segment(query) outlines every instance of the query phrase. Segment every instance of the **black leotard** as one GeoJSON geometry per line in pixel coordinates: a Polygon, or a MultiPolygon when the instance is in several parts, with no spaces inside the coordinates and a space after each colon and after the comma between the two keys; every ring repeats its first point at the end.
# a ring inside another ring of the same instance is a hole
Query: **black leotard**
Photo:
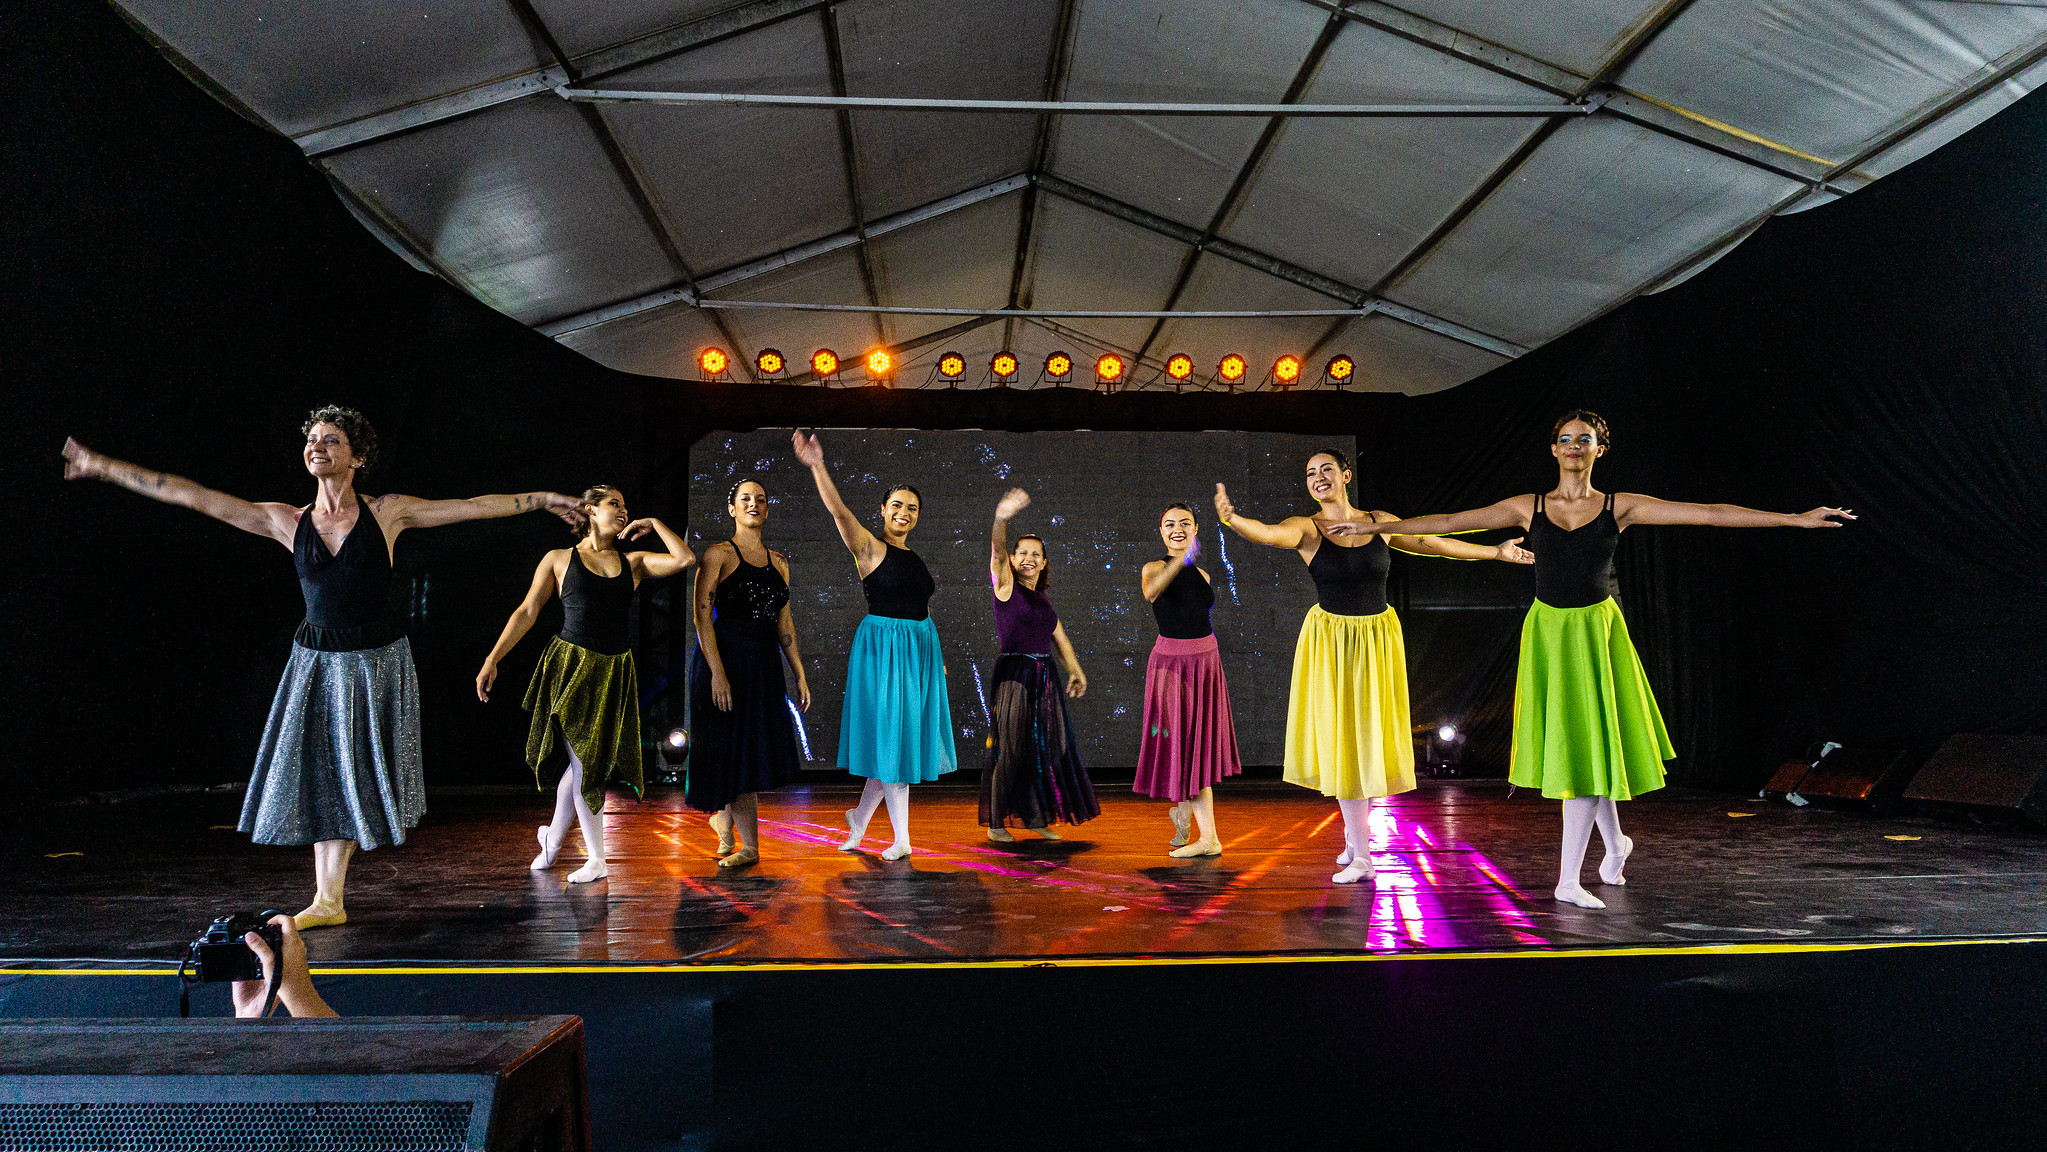
{"type": "Polygon", "coordinates": [[[316,651],[354,651],[382,647],[404,637],[404,622],[390,609],[389,594],[392,572],[389,547],[367,501],[358,494],[358,519],[338,553],[331,552],[314,526],[310,507],[300,515],[293,546],[294,562],[306,604],[306,617],[294,637],[295,644],[316,651]]]}
{"type": "Polygon", "coordinates": [[[1215,602],[1214,592],[1208,580],[1194,567],[1169,558],[1166,563],[1180,566],[1180,570],[1151,604],[1160,636],[1170,639],[1199,639],[1213,634],[1210,612],[1215,602]]]}
{"type": "Polygon", "coordinates": [[[1619,530],[1614,514],[1614,496],[1609,492],[1599,517],[1569,532],[1552,523],[1545,513],[1545,497],[1537,494],[1526,545],[1535,555],[1536,599],[1554,608],[1579,608],[1600,603],[1610,598],[1609,586],[1619,530]]]}
{"type": "Polygon", "coordinates": [[[1340,547],[1325,538],[1307,567],[1316,586],[1318,604],[1328,613],[1350,616],[1372,616],[1386,612],[1388,605],[1386,589],[1391,559],[1389,547],[1384,536],[1375,535],[1368,544],[1356,547],[1340,547]]]}
{"type": "Polygon", "coordinates": [[[587,568],[579,548],[572,550],[560,589],[564,615],[561,640],[606,655],[620,655],[630,650],[629,622],[634,590],[631,565],[622,552],[617,553],[622,571],[615,577],[605,577],[587,568]]]}
{"type": "Polygon", "coordinates": [[[870,615],[915,621],[929,618],[928,604],[936,590],[935,581],[916,552],[884,543],[886,551],[883,559],[861,582],[870,615]]]}
{"type": "Polygon", "coordinates": [[[715,627],[720,631],[755,640],[772,641],[776,639],[776,626],[780,611],[790,598],[787,584],[771,562],[757,566],[747,563],[735,542],[734,548],[737,566],[717,587],[713,600],[715,627]]]}

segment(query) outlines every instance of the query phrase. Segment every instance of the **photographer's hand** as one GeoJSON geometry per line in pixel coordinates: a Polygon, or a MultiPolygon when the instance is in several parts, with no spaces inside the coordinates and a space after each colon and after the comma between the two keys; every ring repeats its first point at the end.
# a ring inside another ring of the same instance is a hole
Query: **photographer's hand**
{"type": "Polygon", "coordinates": [[[258,1017],[263,1012],[267,980],[274,974],[277,981],[278,1000],[293,1017],[333,1017],[338,1015],[319,995],[311,980],[305,944],[290,915],[279,915],[269,922],[280,928],[281,948],[275,951],[255,932],[246,933],[244,940],[260,961],[266,975],[263,979],[233,982],[231,991],[236,1017],[258,1017]]]}

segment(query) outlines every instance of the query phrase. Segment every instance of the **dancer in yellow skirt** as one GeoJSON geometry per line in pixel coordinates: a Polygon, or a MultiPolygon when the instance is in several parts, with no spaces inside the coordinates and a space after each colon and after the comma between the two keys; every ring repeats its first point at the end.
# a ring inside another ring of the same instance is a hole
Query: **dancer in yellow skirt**
{"type": "Polygon", "coordinates": [[[1319,507],[1313,516],[1291,516],[1272,526],[1237,514],[1223,485],[1218,484],[1215,501],[1219,519],[1249,541],[1298,551],[1315,583],[1318,603],[1309,609],[1297,643],[1285,740],[1284,779],[1336,799],[1344,820],[1346,846],[1332,881],[1352,884],[1373,874],[1367,834],[1371,799],[1414,789],[1415,781],[1404,646],[1400,625],[1385,596],[1391,547],[1418,554],[1527,563],[1533,559],[1513,541],[1496,547],[1434,537],[1382,536],[1360,545],[1349,539],[1324,541],[1328,526],[1396,520],[1390,513],[1358,510],[1349,501],[1350,464],[1341,452],[1324,448],[1306,461],[1306,485],[1319,507]]]}
{"type": "Polygon", "coordinates": [[[1675,755],[1619,606],[1607,592],[1619,532],[1633,525],[1699,525],[1725,527],[1838,527],[1855,517],[1844,509],[1820,507],[1801,514],[1763,512],[1731,505],[1672,502],[1635,494],[1602,494],[1591,485],[1592,466],[1611,446],[1606,421],[1591,411],[1573,410],[1555,422],[1550,449],[1560,468],[1558,484],[1550,493],[1519,495],[1478,510],[1385,523],[1356,514],[1350,523],[1329,528],[1332,537],[1395,533],[1431,534],[1522,527],[1535,556],[1536,596],[1523,627],[1516,691],[1510,780],[1563,802],[1563,841],[1556,899],[1587,908],[1605,907],[1580,884],[1583,858],[1596,822],[1606,850],[1599,876],[1608,885],[1625,884],[1624,867],[1634,843],[1620,831],[1616,802],[1663,786],[1663,763],[1675,755]]]}

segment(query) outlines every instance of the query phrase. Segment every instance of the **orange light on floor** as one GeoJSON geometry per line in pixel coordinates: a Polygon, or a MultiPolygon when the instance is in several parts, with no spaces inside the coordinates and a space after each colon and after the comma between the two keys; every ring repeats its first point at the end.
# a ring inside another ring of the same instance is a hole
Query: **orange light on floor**
{"type": "Polygon", "coordinates": [[[704,376],[714,377],[725,373],[731,363],[728,354],[721,348],[710,346],[700,350],[697,356],[697,365],[704,376]]]}
{"type": "Polygon", "coordinates": [[[1247,371],[1247,361],[1243,356],[1233,353],[1225,356],[1219,363],[1218,374],[1224,382],[1234,385],[1242,381],[1247,371]]]}
{"type": "Polygon", "coordinates": [[[1015,377],[1020,367],[1017,357],[1009,352],[1003,351],[998,353],[990,360],[990,370],[992,375],[999,379],[1007,379],[1015,377]]]}
{"type": "Polygon", "coordinates": [[[937,363],[937,370],[940,377],[949,381],[955,381],[962,378],[966,370],[966,362],[963,356],[955,351],[942,354],[937,363]]]}
{"type": "Polygon", "coordinates": [[[885,378],[893,373],[895,366],[895,359],[892,353],[884,348],[877,348],[870,351],[865,358],[866,368],[870,377],[878,379],[885,378]]]}
{"type": "Polygon", "coordinates": [[[785,358],[779,350],[769,348],[758,352],[756,359],[756,367],[761,376],[780,376],[786,368],[785,358]]]}
{"type": "Polygon", "coordinates": [[[1070,375],[1073,364],[1072,358],[1062,351],[1055,351],[1047,357],[1044,363],[1044,371],[1047,378],[1052,379],[1064,379],[1070,375]]]}
{"type": "Polygon", "coordinates": [[[840,369],[840,360],[836,353],[829,348],[821,348],[814,352],[811,358],[811,367],[814,374],[820,377],[835,375],[840,369]]]}
{"type": "Polygon", "coordinates": [[[1177,382],[1187,381],[1194,372],[1194,362],[1190,356],[1183,353],[1171,356],[1166,363],[1165,370],[1168,377],[1177,382]]]}
{"type": "Polygon", "coordinates": [[[1123,377],[1125,370],[1125,363],[1120,357],[1112,353],[1107,353],[1098,358],[1095,365],[1097,383],[1109,384],[1117,382],[1123,377]]]}
{"type": "Polygon", "coordinates": [[[1282,386],[1288,386],[1298,381],[1302,367],[1302,360],[1298,357],[1288,354],[1280,357],[1275,363],[1273,370],[1275,380],[1282,386]]]}
{"type": "Polygon", "coordinates": [[[1329,379],[1340,384],[1349,380],[1355,374],[1355,363],[1352,358],[1346,355],[1339,354],[1331,359],[1326,366],[1326,373],[1329,379]]]}

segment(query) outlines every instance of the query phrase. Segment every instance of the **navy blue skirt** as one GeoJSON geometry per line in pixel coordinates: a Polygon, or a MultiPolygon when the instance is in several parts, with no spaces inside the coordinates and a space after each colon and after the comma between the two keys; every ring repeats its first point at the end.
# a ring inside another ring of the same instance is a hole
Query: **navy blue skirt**
{"type": "Polygon", "coordinates": [[[712,698],[710,670],[700,647],[692,654],[691,682],[692,745],[686,775],[685,804],[704,813],[720,811],[742,794],[776,789],[794,781],[801,763],[792,705],[788,697],[782,653],[776,641],[751,639],[719,629],[715,636],[732,695],[732,709],[718,709],[712,698]]]}

